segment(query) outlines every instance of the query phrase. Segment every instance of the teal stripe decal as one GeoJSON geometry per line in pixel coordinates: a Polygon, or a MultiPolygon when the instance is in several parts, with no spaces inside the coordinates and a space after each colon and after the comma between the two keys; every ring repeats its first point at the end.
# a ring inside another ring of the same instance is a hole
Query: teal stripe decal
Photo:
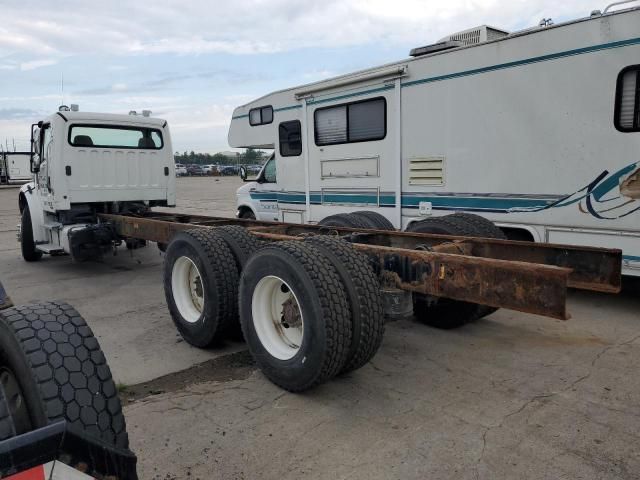
{"type": "Polygon", "coordinates": [[[402,88],[422,84],[429,83],[484,73],[494,71],[553,60],[583,54],[609,49],[619,48],[627,46],[640,44],[640,37],[626,40],[597,45],[550,54],[517,61],[510,62],[454,73],[411,81],[402,84],[402,88]]]}
{"type": "Polygon", "coordinates": [[[294,105],[285,107],[277,108],[274,109],[274,112],[278,112],[302,108],[302,105],[298,104],[299,105],[294,105]]]}
{"type": "Polygon", "coordinates": [[[623,260],[636,261],[640,262],[640,256],[624,255],[622,256],[623,260]]]}
{"type": "MultiPolygon", "coordinates": [[[[490,196],[481,197],[447,196],[427,196],[402,193],[402,208],[419,208],[420,202],[430,202],[435,210],[459,210],[504,212],[516,207],[537,208],[544,207],[554,202],[554,199],[527,198],[509,198],[490,196]]],[[[316,205],[333,203],[350,204],[360,204],[379,205],[385,207],[395,207],[395,195],[386,193],[380,195],[359,193],[341,192],[334,192],[322,194],[318,192],[311,192],[310,197],[311,203],[316,205]]],[[[252,199],[269,202],[275,202],[295,204],[306,204],[305,194],[301,192],[254,192],[250,194],[252,199]]]]}

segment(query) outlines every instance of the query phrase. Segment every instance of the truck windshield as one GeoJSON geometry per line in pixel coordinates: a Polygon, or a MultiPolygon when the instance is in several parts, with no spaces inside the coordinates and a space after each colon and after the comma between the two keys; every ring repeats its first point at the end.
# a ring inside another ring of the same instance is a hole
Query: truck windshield
{"type": "Polygon", "coordinates": [[[163,146],[162,134],[159,130],[141,127],[114,126],[72,125],[69,131],[69,142],[72,146],[79,147],[123,148],[132,149],[161,149],[163,146]]]}

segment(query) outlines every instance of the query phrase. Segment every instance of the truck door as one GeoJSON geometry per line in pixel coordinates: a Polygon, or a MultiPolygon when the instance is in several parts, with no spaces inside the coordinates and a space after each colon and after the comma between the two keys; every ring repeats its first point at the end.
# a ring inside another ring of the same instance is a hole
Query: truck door
{"type": "Polygon", "coordinates": [[[53,192],[51,188],[51,161],[53,149],[53,143],[52,128],[51,124],[44,124],[39,132],[40,138],[38,155],[39,159],[39,171],[37,175],[37,185],[45,210],[53,210],[52,199],[53,192]]]}

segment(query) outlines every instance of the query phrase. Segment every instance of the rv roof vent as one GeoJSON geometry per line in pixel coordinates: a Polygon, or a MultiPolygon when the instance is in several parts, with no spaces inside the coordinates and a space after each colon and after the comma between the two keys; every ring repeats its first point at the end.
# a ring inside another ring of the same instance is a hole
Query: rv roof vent
{"type": "Polygon", "coordinates": [[[485,25],[455,33],[440,40],[440,42],[451,41],[457,41],[466,46],[469,45],[473,45],[498,39],[509,35],[509,32],[485,25]]]}
{"type": "Polygon", "coordinates": [[[410,56],[415,57],[446,50],[458,47],[463,45],[463,43],[456,41],[442,41],[437,43],[421,47],[413,48],[410,52],[410,56]]]}

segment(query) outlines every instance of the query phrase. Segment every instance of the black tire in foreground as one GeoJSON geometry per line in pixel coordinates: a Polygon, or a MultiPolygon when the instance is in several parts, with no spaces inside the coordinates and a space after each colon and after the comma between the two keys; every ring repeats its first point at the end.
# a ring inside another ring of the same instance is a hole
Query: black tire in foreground
{"type": "Polygon", "coordinates": [[[330,260],[341,279],[344,286],[351,313],[352,337],[351,345],[346,362],[340,373],[347,373],[363,366],[370,361],[377,352],[382,342],[384,334],[384,315],[379,283],[378,279],[371,267],[367,258],[356,250],[353,246],[344,240],[327,236],[320,235],[306,238],[305,242],[316,247],[330,260]]]}
{"type": "Polygon", "coordinates": [[[237,321],[238,270],[234,256],[225,239],[213,229],[191,229],[177,233],[172,239],[168,246],[164,263],[163,275],[165,295],[170,315],[179,332],[186,341],[194,346],[204,348],[221,339],[232,323],[237,321]]]}
{"type": "Polygon", "coordinates": [[[28,262],[33,262],[42,258],[42,252],[36,250],[36,248],[33,233],[33,229],[30,211],[28,206],[25,205],[21,217],[21,230],[20,234],[21,244],[21,252],[24,260],[28,262]]]}
{"type": "Polygon", "coordinates": [[[342,370],[349,356],[352,336],[350,311],[344,291],[344,285],[330,261],[316,247],[296,241],[285,241],[263,247],[251,257],[244,268],[240,281],[239,294],[240,316],[242,329],[250,351],[257,364],[267,378],[280,387],[293,392],[304,391],[330,379],[342,370]]]}
{"type": "Polygon", "coordinates": [[[0,388],[6,401],[5,409],[0,408],[0,440],[63,420],[72,428],[119,448],[128,449],[128,437],[118,393],[104,355],[96,339],[84,320],[71,306],[61,302],[47,302],[8,309],[0,313],[0,388]]]}
{"type": "MultiPolygon", "coordinates": [[[[481,317],[488,307],[482,305],[445,298],[435,298],[414,292],[414,314],[417,319],[428,325],[442,329],[450,329],[457,328],[474,321],[481,317]]],[[[453,219],[448,216],[442,217],[432,217],[412,223],[405,231],[409,232],[464,236],[477,236],[477,230],[471,223],[458,219],[453,219]]]]}
{"type": "Polygon", "coordinates": [[[392,223],[385,217],[379,213],[372,211],[358,211],[350,214],[354,216],[359,216],[365,219],[369,224],[371,229],[394,231],[395,229],[392,223]]]}

